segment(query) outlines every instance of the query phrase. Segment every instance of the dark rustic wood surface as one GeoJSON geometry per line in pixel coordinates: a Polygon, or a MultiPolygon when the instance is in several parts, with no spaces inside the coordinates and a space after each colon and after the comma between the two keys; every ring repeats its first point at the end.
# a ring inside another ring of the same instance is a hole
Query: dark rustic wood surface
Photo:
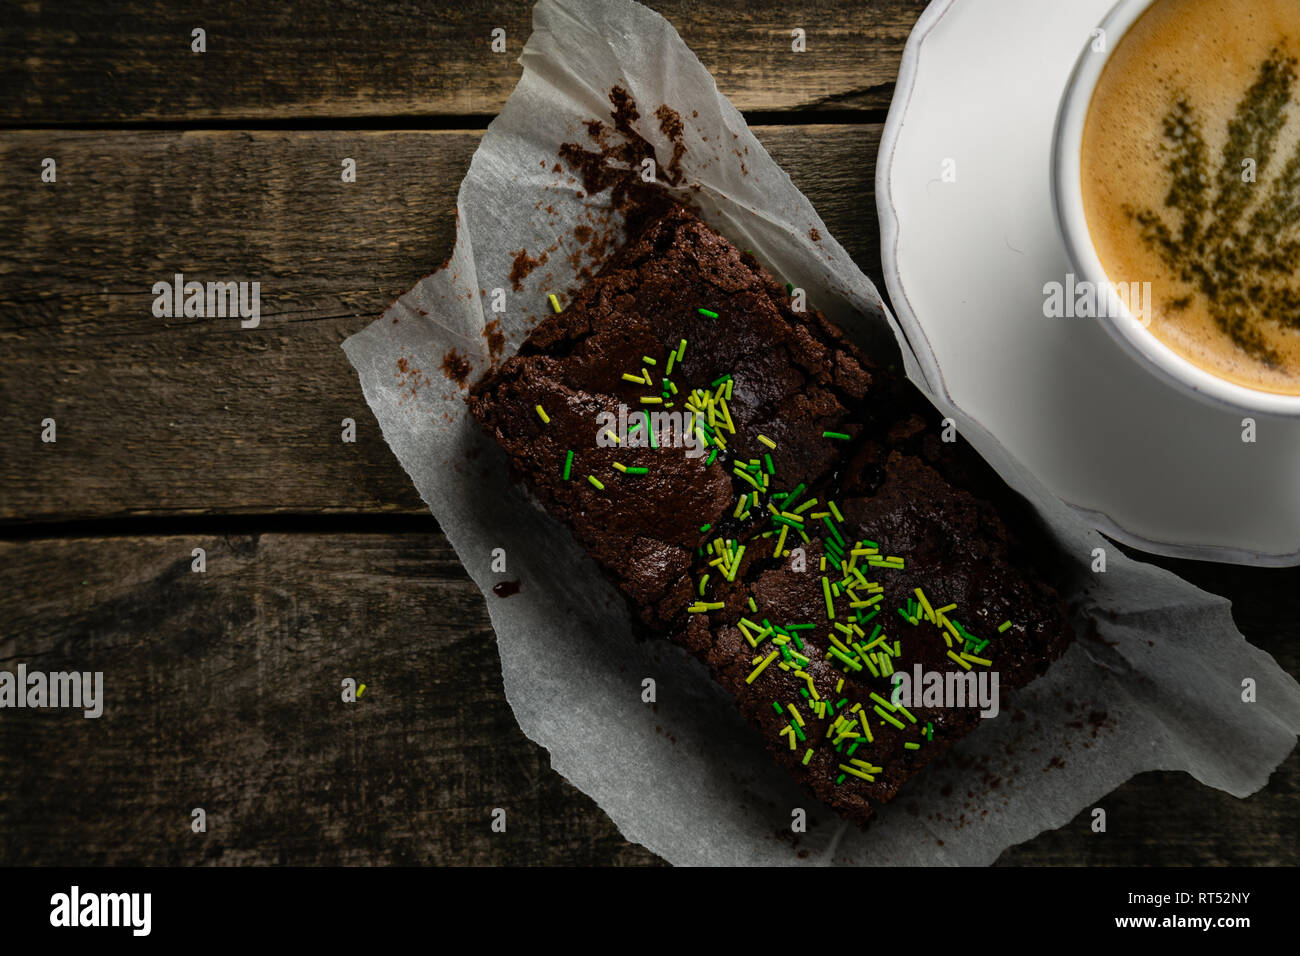
{"type": "MultiPolygon", "coordinates": [[[[531,29],[531,3],[508,0],[451,4],[413,3],[408,0],[342,0],[292,3],[238,2],[199,4],[121,0],[109,6],[89,0],[65,0],[59,3],[8,4],[0,42],[0,120],[13,125],[32,123],[248,120],[327,119],[491,115],[500,109],[520,74],[516,60],[531,29]],[[191,30],[206,29],[207,54],[191,52],[191,30]],[[490,51],[492,30],[506,29],[506,53],[490,51]]],[[[752,0],[730,4],[667,0],[647,4],[670,19],[737,107],[749,111],[876,109],[888,107],[904,43],[926,0],[815,0],[793,4],[777,0],[752,0]],[[791,30],[806,31],[806,53],[791,53],[791,30]]]]}
{"type": "MultiPolygon", "coordinates": [[[[379,435],[339,346],[451,250],[455,194],[485,122],[510,92],[530,17],[527,4],[495,2],[438,7],[403,3],[178,5],[132,1],[108,9],[89,3],[11,5],[0,38],[0,167],[0,429],[0,668],[104,670],[110,710],[97,722],[58,712],[6,711],[0,719],[0,864],[235,863],[657,863],[652,854],[625,841],[592,802],[549,769],[547,754],[521,734],[506,703],[485,605],[379,435]],[[263,324],[255,333],[213,320],[153,319],[150,285],[174,271],[262,281],[263,324]],[[341,704],[338,682],[349,675],[368,685],[360,703],[341,704]],[[496,56],[486,48],[492,27],[506,27],[510,53],[496,56]],[[47,414],[59,420],[58,444],[41,444],[38,424],[47,414]],[[58,158],[58,184],[38,183],[41,157],[58,158]],[[208,29],[208,54],[189,53],[191,27],[208,29]],[[339,183],[341,157],[358,159],[358,183],[339,183]],[[342,417],[358,420],[356,445],[337,440],[342,417]],[[208,833],[191,833],[189,811],[207,809],[208,833]],[[489,832],[494,807],[508,810],[507,834],[489,832]],[[207,573],[190,571],[192,547],[208,550],[207,573]]],[[[902,45],[923,3],[912,0],[718,6],[683,1],[652,4],[670,17],[859,264],[879,282],[879,248],[872,192],[875,152],[902,45]],[[789,29],[807,29],[809,53],[789,55],[789,29]]],[[[1086,815],[1003,854],[1007,864],[1297,864],[1300,760],[1294,753],[1258,795],[1240,802],[1177,774],[1144,774],[1107,797],[1109,833],[1092,835],[1086,815]]],[[[1159,560],[1203,587],[1229,596],[1244,634],[1300,673],[1300,572],[1159,560]]]]}
{"type": "MultiPolygon", "coordinates": [[[[15,230],[0,238],[0,359],[7,371],[0,389],[0,429],[14,438],[0,466],[0,520],[29,522],[146,514],[428,512],[383,442],[340,344],[446,257],[453,243],[456,193],[481,134],[465,132],[54,132],[0,134],[0,164],[37,169],[43,155],[59,156],[59,182],[42,190],[11,177],[0,184],[0,206],[16,214],[15,230]],[[193,276],[259,279],[263,319],[256,330],[240,330],[238,320],[152,317],[152,284],[179,271],[193,276]],[[48,414],[58,421],[58,443],[44,445],[35,426],[48,414]],[[358,183],[341,184],[338,170],[344,156],[358,160],[358,183]],[[360,423],[355,446],[340,443],[340,421],[348,416],[360,423]]],[[[765,126],[758,133],[859,263],[880,261],[872,187],[880,130],[878,125],[765,126]]]]}

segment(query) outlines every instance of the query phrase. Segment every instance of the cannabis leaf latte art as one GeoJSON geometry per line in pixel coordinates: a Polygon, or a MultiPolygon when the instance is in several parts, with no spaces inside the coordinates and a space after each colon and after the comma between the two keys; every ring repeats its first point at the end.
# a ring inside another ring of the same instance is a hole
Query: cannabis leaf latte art
{"type": "Polygon", "coordinates": [[[1084,209],[1096,251],[1112,283],[1151,282],[1151,332],[1175,352],[1223,379],[1263,391],[1300,395],[1300,99],[1300,0],[1160,0],[1119,41],[1095,89],[1084,128],[1081,159],[1084,209]]]}

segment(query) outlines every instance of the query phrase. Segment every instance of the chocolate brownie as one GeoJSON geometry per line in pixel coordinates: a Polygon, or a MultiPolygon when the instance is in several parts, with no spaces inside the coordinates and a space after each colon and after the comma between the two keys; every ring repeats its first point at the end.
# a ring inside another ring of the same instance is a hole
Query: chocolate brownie
{"type": "MultiPolygon", "coordinates": [[[[1062,653],[1070,636],[1060,595],[1013,550],[1011,534],[992,505],[950,484],[919,458],[895,451],[888,454],[882,478],[863,486],[863,472],[849,472],[838,495],[776,496],[781,513],[802,517],[807,539],[787,536],[785,548],[759,549],[734,582],[710,593],[712,607],[699,608],[677,640],[703,661],[715,679],[736,696],[746,720],[760,729],[775,759],[800,776],[813,794],[863,824],[927,763],[981,723],[981,707],[995,717],[1005,690],[1028,684],[1062,653]],[[804,548],[802,571],[788,556],[791,539],[804,548]],[[895,673],[907,675],[907,685],[896,698],[895,673]]],[[[764,535],[773,540],[780,524],[774,520],[764,535]]]]}
{"type": "Polygon", "coordinates": [[[546,316],[516,354],[472,387],[469,402],[473,415],[505,450],[516,473],[553,515],[560,519],[627,597],[642,623],[658,630],[680,619],[689,598],[691,565],[714,529],[736,523],[733,461],[766,460],[780,473],[798,472],[816,481],[841,462],[842,448],[823,432],[857,432],[849,409],[868,395],[871,378],[842,334],[816,313],[796,312],[787,294],[754,260],[680,206],[653,221],[560,313],[546,316]],[[758,435],[776,443],[766,448],[758,435]]]}
{"type": "Polygon", "coordinates": [[[1062,652],[1070,636],[1063,603],[1049,580],[1049,550],[1026,508],[963,442],[942,442],[934,408],[901,376],[872,362],[817,312],[804,312],[754,259],[679,206],[647,225],[564,310],[543,320],[516,354],[471,388],[470,410],[505,450],[512,468],[546,508],[566,525],[628,599],[642,627],[667,636],[700,658],[783,763],[817,796],[862,824],[918,770],[980,723],[979,697],[1028,683],[1062,652]],[[918,683],[912,704],[895,684],[899,673],[918,683]],[[976,700],[943,699],[945,687],[976,700]]]}

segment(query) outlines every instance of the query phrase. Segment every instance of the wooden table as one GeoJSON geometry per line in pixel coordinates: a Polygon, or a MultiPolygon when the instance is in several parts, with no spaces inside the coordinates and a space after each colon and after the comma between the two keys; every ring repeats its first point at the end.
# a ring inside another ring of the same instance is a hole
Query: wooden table
{"type": "MultiPolygon", "coordinates": [[[[0,713],[0,864],[609,864],[655,864],[655,856],[623,839],[594,804],[550,769],[546,752],[522,736],[504,699],[494,639],[481,597],[384,443],[340,346],[451,251],[455,195],[483,129],[511,91],[531,19],[528,4],[497,1],[436,5],[381,0],[291,3],[10,3],[0,44],[0,353],[5,367],[0,389],[0,669],[104,670],[108,710],[100,721],[49,710],[0,713]],[[262,326],[244,331],[234,319],[154,318],[152,285],[175,274],[262,282],[262,326]],[[367,683],[362,703],[340,703],[341,678],[367,683]],[[510,810],[507,834],[490,832],[494,807],[510,810]],[[207,810],[207,833],[191,832],[192,808],[207,810]],[[493,28],[505,28],[508,53],[490,51],[493,28]],[[343,418],[358,422],[354,445],[339,440],[343,418]],[[357,160],[357,182],[341,183],[343,158],[357,160]],[[206,549],[207,572],[191,571],[193,548],[206,549]],[[41,181],[44,158],[56,160],[57,182],[41,181]],[[57,442],[41,441],[45,418],[56,419],[57,442]],[[206,53],[192,52],[193,29],[205,29],[206,53]]],[[[715,6],[684,0],[657,2],[862,268],[881,285],[873,184],[875,154],[903,45],[923,0],[831,0],[715,6]],[[792,28],[807,30],[807,53],[790,52],[792,28]]],[[[1002,855],[1009,864],[1299,863],[1300,758],[1293,754],[1258,795],[1240,801],[1177,774],[1146,773],[1107,797],[1109,833],[1093,835],[1087,814],[1002,855]]],[[[1240,628],[1293,673],[1300,671],[1300,572],[1158,561],[1234,601],[1240,628]]]]}

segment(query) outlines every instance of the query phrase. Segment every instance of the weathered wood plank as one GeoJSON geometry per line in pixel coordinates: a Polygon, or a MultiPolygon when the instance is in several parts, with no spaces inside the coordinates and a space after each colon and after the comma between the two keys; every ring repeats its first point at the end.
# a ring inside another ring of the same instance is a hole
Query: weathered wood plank
{"type": "MultiPolygon", "coordinates": [[[[482,599],[440,534],[270,535],[223,538],[125,537],[0,543],[0,669],[103,670],[106,711],[95,721],[64,711],[6,710],[0,721],[0,865],[37,864],[650,863],[652,855],[623,841],[605,816],[549,768],[547,754],[522,736],[503,697],[498,656],[482,599]],[[348,675],[368,685],[358,704],[341,703],[339,681],[348,675]],[[507,834],[491,834],[488,821],[494,807],[507,808],[507,834]],[[192,547],[207,548],[208,570],[194,574],[190,566],[192,547]],[[209,813],[206,835],[188,829],[194,806],[209,813]]],[[[1106,798],[1109,834],[1092,834],[1087,816],[1007,852],[1001,861],[1022,864],[1297,864],[1300,856],[1294,836],[1300,820],[1300,756],[1292,755],[1260,794],[1241,802],[1176,774],[1145,774],[1106,798]]],[[[1275,632],[1261,643],[1293,671],[1300,669],[1300,644],[1275,632]]]]}
{"type": "Polygon", "coordinates": [[[1,669],[103,670],[106,704],[99,720],[64,711],[6,710],[0,722],[0,864],[51,864],[648,863],[653,856],[621,840],[611,823],[549,767],[546,753],[522,736],[504,699],[495,644],[481,600],[440,535],[325,537],[275,536],[193,540],[125,538],[0,545],[1,669]],[[368,685],[358,703],[343,704],[339,682],[348,675],[368,685]],[[491,813],[498,806],[507,809],[507,833],[490,832],[491,813]],[[190,550],[207,548],[208,572],[192,573],[190,550]],[[190,832],[191,810],[207,811],[208,833],[190,832]]]}
{"type": "MultiPolygon", "coordinates": [[[[209,132],[33,132],[0,134],[0,163],[34,173],[0,180],[0,423],[8,445],[0,461],[0,521],[140,514],[383,511],[424,513],[424,506],[384,443],[339,345],[450,254],[456,193],[480,134],[451,132],[209,132]],[[261,281],[261,327],[243,331],[236,320],[154,318],[152,285],[178,271],[196,278],[261,281]],[[57,156],[58,182],[42,186],[35,172],[44,156],[57,156]],[[57,420],[57,444],[41,443],[39,423],[48,416],[57,420]],[[350,416],[358,423],[357,444],[340,442],[340,421],[350,416]],[[357,159],[358,182],[340,183],[341,158],[357,159]]],[[[828,225],[868,274],[879,276],[878,230],[871,194],[880,127],[873,126],[760,127],[760,137],[818,208],[828,225]]]]}
{"type": "MultiPolygon", "coordinates": [[[[495,114],[519,77],[518,55],[531,29],[531,4],[510,0],[428,5],[389,0],[280,4],[231,1],[220,5],[131,0],[106,6],[85,0],[11,5],[6,12],[6,30],[0,34],[0,123],[34,123],[172,121],[495,114]],[[492,30],[506,30],[506,52],[491,51],[492,30]],[[193,29],[206,30],[206,53],[192,52],[193,29]]],[[[695,0],[652,0],[716,77],[721,89],[743,110],[883,108],[889,105],[903,44],[927,0],[817,0],[794,9],[779,0],[762,0],[725,8],[695,0]],[[806,31],[806,53],[792,52],[791,30],[806,31]]]]}

